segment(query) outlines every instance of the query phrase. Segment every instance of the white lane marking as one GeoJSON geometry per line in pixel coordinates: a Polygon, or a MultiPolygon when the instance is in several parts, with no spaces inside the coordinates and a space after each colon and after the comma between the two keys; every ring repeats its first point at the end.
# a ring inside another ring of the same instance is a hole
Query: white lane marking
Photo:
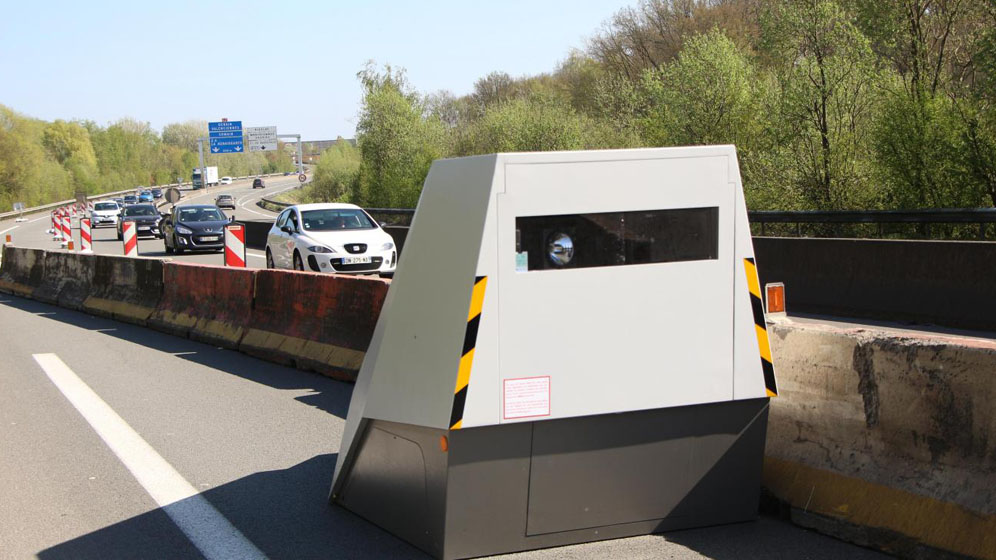
{"type": "Polygon", "coordinates": [[[34,354],[33,357],[49,378],[85,419],[151,496],[204,556],[209,560],[266,559],[265,555],[225,518],[188,482],[55,354],[34,354]]]}
{"type": "Polygon", "coordinates": [[[20,226],[14,226],[12,227],[2,231],[0,231],[0,235],[2,235],[8,232],[18,228],[20,226]]]}

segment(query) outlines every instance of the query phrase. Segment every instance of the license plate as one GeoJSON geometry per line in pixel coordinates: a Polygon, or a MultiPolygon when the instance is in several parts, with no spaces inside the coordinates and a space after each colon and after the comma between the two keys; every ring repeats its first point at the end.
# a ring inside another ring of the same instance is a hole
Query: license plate
{"type": "Polygon", "coordinates": [[[140,226],[137,228],[141,231],[146,231],[150,230],[150,226],[140,226]]]}
{"type": "Polygon", "coordinates": [[[203,241],[217,241],[219,238],[219,236],[202,236],[201,239],[203,241]]]}
{"type": "Polygon", "coordinates": [[[358,264],[364,264],[372,262],[371,257],[345,257],[341,260],[343,265],[358,264]]]}

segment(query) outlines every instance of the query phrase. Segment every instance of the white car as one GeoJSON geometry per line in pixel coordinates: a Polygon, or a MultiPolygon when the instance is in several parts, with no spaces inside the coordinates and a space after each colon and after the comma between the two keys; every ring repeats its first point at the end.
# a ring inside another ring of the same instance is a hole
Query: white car
{"type": "Polygon", "coordinates": [[[96,228],[102,225],[116,226],[118,221],[121,208],[115,201],[99,201],[94,203],[93,208],[90,213],[91,227],[96,228]]]}
{"type": "Polygon", "coordinates": [[[233,180],[232,177],[226,176],[220,179],[219,183],[223,185],[232,184],[233,180]]]}
{"type": "Polygon", "coordinates": [[[397,251],[392,237],[380,227],[372,217],[356,205],[340,203],[297,204],[282,211],[268,233],[266,248],[266,267],[334,273],[392,275],[397,264],[397,251]]]}

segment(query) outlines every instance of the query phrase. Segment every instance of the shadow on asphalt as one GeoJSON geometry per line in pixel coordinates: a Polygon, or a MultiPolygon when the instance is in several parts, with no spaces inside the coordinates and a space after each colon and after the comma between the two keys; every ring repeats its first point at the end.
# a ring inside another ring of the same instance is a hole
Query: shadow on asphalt
{"type": "MultiPolygon", "coordinates": [[[[427,559],[423,553],[344,509],[327,503],[329,477],[336,460],[336,454],[324,454],[287,469],[257,473],[200,494],[269,558],[280,558],[427,559]]],[[[37,557],[43,560],[82,559],[166,558],[173,559],[202,557],[168,519],[164,509],[157,509],[41,551],[37,557]],[[176,547],[163,546],[176,541],[176,547]]]]}
{"type": "Polygon", "coordinates": [[[312,373],[264,361],[235,351],[213,346],[138,326],[90,315],[24,298],[0,295],[0,303],[31,313],[78,327],[111,336],[150,348],[258,383],[280,390],[307,389],[312,393],[295,397],[299,401],[343,419],[347,413],[353,385],[312,373]]]}

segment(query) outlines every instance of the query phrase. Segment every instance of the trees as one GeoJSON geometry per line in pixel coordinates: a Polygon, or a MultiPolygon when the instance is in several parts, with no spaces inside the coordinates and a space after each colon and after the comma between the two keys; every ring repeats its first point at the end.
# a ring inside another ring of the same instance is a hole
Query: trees
{"type": "Polygon", "coordinates": [[[365,205],[387,207],[415,207],[424,179],[433,160],[445,154],[445,129],[441,121],[428,111],[425,100],[409,87],[404,72],[386,67],[382,74],[369,66],[357,75],[364,89],[363,106],[357,126],[357,138],[362,159],[355,191],[351,198],[365,205]]]}
{"type": "Polygon", "coordinates": [[[308,196],[309,200],[316,202],[348,202],[357,188],[357,183],[361,162],[360,152],[348,141],[339,137],[334,145],[323,153],[318,161],[308,196]]]}
{"type": "Polygon", "coordinates": [[[773,67],[778,83],[777,124],[784,148],[788,151],[793,183],[812,208],[837,209],[871,207],[876,204],[876,194],[871,187],[871,163],[866,156],[871,146],[871,125],[876,111],[878,74],[868,40],[855,26],[845,11],[833,0],[781,0],[769,6],[762,19],[762,46],[773,67]]]}

